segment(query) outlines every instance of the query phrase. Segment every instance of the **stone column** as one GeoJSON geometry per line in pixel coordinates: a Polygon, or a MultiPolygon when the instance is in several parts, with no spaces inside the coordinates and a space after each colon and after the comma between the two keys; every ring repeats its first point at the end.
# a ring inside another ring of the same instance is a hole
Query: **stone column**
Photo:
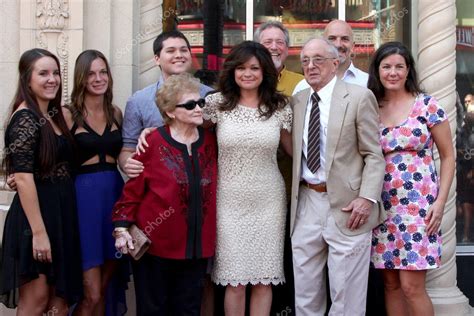
{"type": "Polygon", "coordinates": [[[18,62],[20,54],[20,49],[18,40],[20,29],[20,12],[18,2],[15,0],[0,1],[0,92],[0,122],[2,122],[0,125],[0,148],[3,148],[4,136],[4,123],[9,113],[10,105],[15,93],[18,77],[18,62]]]}
{"type": "Polygon", "coordinates": [[[95,49],[101,51],[108,59],[114,81],[114,98],[113,103],[118,106],[124,109],[128,98],[136,89],[137,75],[137,57],[138,46],[136,41],[137,33],[137,26],[139,22],[138,1],[116,0],[98,0],[94,1],[84,1],[84,44],[82,50],[91,49],[95,49]]]}
{"type": "MultiPolygon", "coordinates": [[[[112,4],[112,0],[101,0],[99,1],[84,1],[83,17],[84,23],[84,45],[83,49],[93,49],[98,50],[104,54],[111,64],[111,33],[112,13],[115,8],[112,4]]],[[[121,18],[125,20],[125,17],[121,18]]],[[[114,75],[113,71],[111,75],[114,75]]]]}
{"type": "MultiPolygon", "coordinates": [[[[138,46],[136,41],[138,30],[139,19],[140,17],[138,8],[141,1],[111,0],[107,0],[110,4],[110,32],[104,36],[109,36],[110,40],[110,49],[109,60],[112,70],[114,81],[114,103],[124,109],[127,100],[137,87],[136,83],[138,78],[137,71],[137,57],[138,46]]],[[[90,36],[94,36],[93,32],[90,36]]]]}
{"type": "Polygon", "coordinates": [[[139,52],[138,59],[139,63],[138,76],[138,89],[141,89],[155,82],[159,79],[160,73],[159,67],[156,66],[154,58],[153,45],[154,40],[163,31],[163,23],[165,19],[173,18],[175,13],[173,8],[166,8],[163,13],[163,0],[142,0],[140,3],[140,8],[139,31],[136,40],[139,45],[139,52]]]}
{"type": "MultiPolygon", "coordinates": [[[[418,5],[418,63],[419,79],[422,87],[428,93],[436,97],[448,113],[454,144],[455,138],[456,116],[456,83],[455,79],[456,71],[456,37],[455,33],[456,17],[456,11],[455,0],[419,0],[418,5]]],[[[427,289],[433,303],[436,315],[468,315],[472,313],[468,300],[458,288],[456,284],[456,246],[455,223],[456,208],[455,181],[454,179],[446,205],[442,226],[443,235],[442,266],[438,269],[429,271],[427,275],[427,289]]],[[[439,169],[439,154],[435,150],[435,160],[439,169]]]]}
{"type": "MultiPolygon", "coordinates": [[[[10,105],[15,93],[18,79],[18,62],[20,55],[20,48],[18,39],[20,32],[20,9],[17,0],[0,1],[0,123],[0,149],[2,149],[1,158],[3,160],[4,130],[4,125],[10,112],[10,105]]],[[[4,222],[7,214],[7,207],[11,202],[13,195],[10,191],[2,190],[4,179],[0,173],[0,246],[3,233],[4,222]]],[[[0,308],[1,316],[4,310],[0,308]]]]}

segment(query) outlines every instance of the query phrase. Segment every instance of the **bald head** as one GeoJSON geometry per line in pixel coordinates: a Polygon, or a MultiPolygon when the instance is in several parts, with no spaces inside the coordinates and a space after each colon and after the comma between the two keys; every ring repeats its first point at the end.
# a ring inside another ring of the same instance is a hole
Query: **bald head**
{"type": "Polygon", "coordinates": [[[343,33],[349,36],[352,41],[353,37],[353,32],[351,27],[346,21],[340,20],[333,20],[327,24],[324,30],[324,35],[326,39],[329,35],[337,30],[341,33],[343,33]]]}
{"type": "Polygon", "coordinates": [[[327,24],[323,34],[325,38],[331,42],[338,50],[340,62],[340,67],[346,69],[350,66],[351,60],[351,55],[353,48],[354,44],[353,37],[353,32],[351,26],[347,22],[340,20],[334,20],[327,24]]]}

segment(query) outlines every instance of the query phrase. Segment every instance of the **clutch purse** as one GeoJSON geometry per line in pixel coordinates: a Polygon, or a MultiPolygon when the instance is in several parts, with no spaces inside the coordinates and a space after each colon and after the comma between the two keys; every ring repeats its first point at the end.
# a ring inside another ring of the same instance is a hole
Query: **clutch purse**
{"type": "Polygon", "coordinates": [[[144,232],[135,225],[131,225],[128,230],[128,231],[131,236],[133,241],[134,249],[129,249],[129,253],[134,260],[139,260],[149,248],[151,241],[144,232]]]}

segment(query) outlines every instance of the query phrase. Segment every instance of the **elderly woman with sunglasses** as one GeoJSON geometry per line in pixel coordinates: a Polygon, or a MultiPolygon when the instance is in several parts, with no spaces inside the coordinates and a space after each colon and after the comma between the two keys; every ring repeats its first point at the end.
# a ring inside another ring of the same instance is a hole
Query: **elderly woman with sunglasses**
{"type": "Polygon", "coordinates": [[[165,125],[154,130],[147,136],[148,149],[134,158],[142,162],[145,168],[139,176],[128,181],[125,186],[121,197],[114,207],[113,218],[115,228],[116,248],[125,254],[133,247],[133,242],[127,228],[134,224],[144,232],[151,241],[150,247],[145,255],[133,263],[133,267],[137,304],[137,315],[199,315],[203,282],[205,276],[208,259],[214,255],[216,231],[216,192],[217,170],[217,148],[215,134],[200,127],[203,122],[202,111],[205,101],[199,97],[199,81],[186,73],[172,76],[166,81],[157,93],[156,102],[163,117],[165,125]]]}

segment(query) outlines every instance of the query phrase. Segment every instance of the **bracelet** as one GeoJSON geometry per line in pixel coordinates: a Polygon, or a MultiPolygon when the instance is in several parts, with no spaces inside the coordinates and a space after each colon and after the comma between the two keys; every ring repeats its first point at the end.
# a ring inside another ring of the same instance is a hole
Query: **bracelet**
{"type": "Polygon", "coordinates": [[[127,232],[128,230],[128,228],[124,227],[116,227],[113,232],[116,233],[127,232]]]}

